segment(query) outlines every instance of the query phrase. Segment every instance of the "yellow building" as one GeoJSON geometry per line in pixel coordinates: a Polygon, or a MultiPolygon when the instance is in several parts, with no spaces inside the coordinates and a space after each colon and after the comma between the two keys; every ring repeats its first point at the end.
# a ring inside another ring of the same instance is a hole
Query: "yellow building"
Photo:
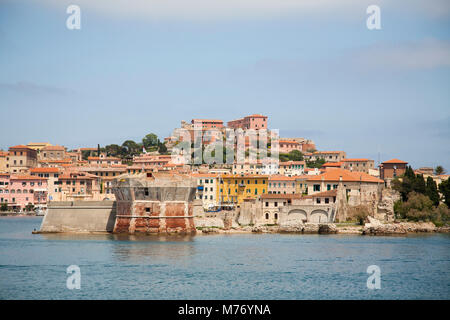
{"type": "Polygon", "coordinates": [[[221,175],[219,178],[219,184],[217,188],[217,195],[218,205],[228,205],[226,204],[240,205],[244,199],[250,198],[254,199],[267,192],[268,184],[268,175],[221,175]]]}

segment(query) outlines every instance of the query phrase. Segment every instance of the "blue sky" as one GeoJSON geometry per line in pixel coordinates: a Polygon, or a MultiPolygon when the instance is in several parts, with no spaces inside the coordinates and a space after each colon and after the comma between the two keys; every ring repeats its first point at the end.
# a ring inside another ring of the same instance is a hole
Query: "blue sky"
{"type": "Polygon", "coordinates": [[[443,165],[450,171],[450,2],[443,0],[427,1],[303,0],[216,0],[174,0],[128,1],[1,0],[0,5],[0,107],[2,118],[0,133],[0,148],[40,141],[75,147],[121,143],[128,139],[138,140],[151,131],[164,138],[184,120],[195,118],[218,118],[226,121],[254,113],[269,115],[269,126],[280,130],[282,136],[312,138],[320,150],[345,150],[349,157],[368,157],[377,161],[379,152],[383,161],[394,157],[410,162],[414,167],[443,165]],[[381,7],[381,30],[368,30],[366,9],[372,3],[381,7]],[[78,4],[81,9],[81,30],[67,30],[68,4],[78,4]]]}

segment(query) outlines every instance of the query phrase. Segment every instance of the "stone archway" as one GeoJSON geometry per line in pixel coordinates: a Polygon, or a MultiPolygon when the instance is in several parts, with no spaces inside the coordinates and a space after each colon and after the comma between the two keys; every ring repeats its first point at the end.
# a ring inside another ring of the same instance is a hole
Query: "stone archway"
{"type": "Polygon", "coordinates": [[[306,211],[299,209],[294,209],[290,211],[289,212],[287,216],[287,221],[292,222],[306,222],[307,220],[307,215],[306,211]]]}
{"type": "Polygon", "coordinates": [[[328,221],[328,214],[326,211],[322,210],[315,210],[311,212],[310,218],[310,222],[315,223],[327,223],[328,221]]]}

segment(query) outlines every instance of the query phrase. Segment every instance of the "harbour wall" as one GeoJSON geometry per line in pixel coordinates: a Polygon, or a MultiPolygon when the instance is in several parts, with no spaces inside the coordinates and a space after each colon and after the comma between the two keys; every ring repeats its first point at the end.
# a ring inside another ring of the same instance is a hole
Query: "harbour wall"
{"type": "Polygon", "coordinates": [[[48,210],[42,222],[40,230],[41,233],[66,232],[113,232],[116,218],[116,205],[115,201],[61,201],[56,202],[50,202],[48,206],[48,210]]]}

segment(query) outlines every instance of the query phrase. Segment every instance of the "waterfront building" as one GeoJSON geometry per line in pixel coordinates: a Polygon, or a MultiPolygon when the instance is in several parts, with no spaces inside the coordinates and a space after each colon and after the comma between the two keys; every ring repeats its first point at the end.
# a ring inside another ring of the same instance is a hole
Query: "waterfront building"
{"type": "Polygon", "coordinates": [[[230,207],[238,206],[242,203],[244,199],[253,199],[258,197],[262,194],[267,193],[268,183],[268,176],[264,175],[225,175],[218,177],[219,183],[217,187],[217,200],[219,201],[218,205],[223,206],[232,206],[230,207]]]}
{"type": "Polygon", "coordinates": [[[268,194],[294,194],[296,190],[296,178],[282,175],[271,175],[268,179],[268,194]]]}
{"type": "Polygon", "coordinates": [[[30,169],[30,175],[33,176],[46,179],[47,183],[47,188],[49,200],[53,200],[53,194],[58,193],[60,188],[59,181],[59,176],[61,171],[60,168],[56,167],[36,167],[38,168],[34,168],[30,169]]]}
{"type": "Polygon", "coordinates": [[[307,184],[307,179],[308,179],[312,176],[310,175],[302,175],[298,176],[295,176],[295,193],[297,194],[301,194],[305,195],[308,193],[307,184]]]}
{"type": "Polygon", "coordinates": [[[29,169],[37,166],[37,151],[26,146],[22,145],[18,145],[9,148],[9,160],[7,166],[7,171],[11,173],[28,173],[29,169]]]}
{"type": "Polygon", "coordinates": [[[59,177],[59,183],[61,188],[55,196],[54,201],[95,201],[104,200],[106,196],[101,194],[100,180],[97,176],[90,174],[86,172],[79,172],[75,170],[68,169],[63,173],[59,177]]]}
{"type": "Polygon", "coordinates": [[[192,178],[196,179],[197,183],[197,189],[195,199],[199,199],[202,200],[202,205],[205,210],[210,210],[214,209],[217,205],[217,180],[218,174],[208,173],[193,173],[192,178]]]}
{"type": "Polygon", "coordinates": [[[95,176],[99,178],[100,188],[100,194],[106,194],[109,200],[114,200],[114,194],[112,190],[112,181],[118,176],[122,174],[127,173],[127,165],[111,165],[109,166],[103,165],[101,166],[94,166],[82,167],[78,168],[78,172],[83,172],[88,173],[95,176]]]}
{"type": "Polygon", "coordinates": [[[47,188],[47,179],[42,177],[20,174],[0,174],[0,203],[7,203],[9,210],[23,211],[27,205],[31,204],[37,207],[45,208],[47,204],[48,189],[47,188]]]}
{"type": "Polygon", "coordinates": [[[380,179],[363,172],[353,172],[342,169],[330,169],[321,174],[308,178],[307,181],[308,195],[312,195],[321,192],[339,189],[345,196],[349,205],[354,206],[363,204],[373,207],[380,197],[384,185],[384,181],[380,179]]]}

